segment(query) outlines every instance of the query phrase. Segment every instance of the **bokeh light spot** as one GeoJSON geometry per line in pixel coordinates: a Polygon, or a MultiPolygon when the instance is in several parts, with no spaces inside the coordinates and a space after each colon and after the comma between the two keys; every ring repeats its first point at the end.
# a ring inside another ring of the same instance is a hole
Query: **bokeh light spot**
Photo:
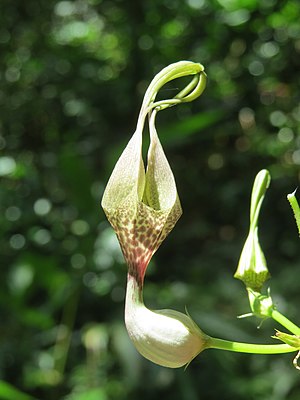
{"type": "Polygon", "coordinates": [[[8,278],[8,283],[11,290],[17,293],[23,292],[25,290],[30,286],[33,280],[34,274],[34,272],[31,265],[24,263],[25,264],[20,264],[16,266],[12,269],[8,278]]]}
{"type": "Polygon", "coordinates": [[[187,4],[190,5],[188,6],[194,9],[199,9],[203,8],[206,4],[205,0],[187,0],[187,4]]]}
{"type": "Polygon", "coordinates": [[[14,172],[16,168],[16,164],[15,160],[12,157],[6,156],[2,157],[0,157],[0,176],[4,176],[9,175],[14,172]]]}
{"type": "Polygon", "coordinates": [[[80,269],[84,267],[86,263],[86,258],[83,254],[77,253],[73,255],[72,254],[71,260],[71,264],[74,269],[80,269]]]}
{"type": "Polygon", "coordinates": [[[86,221],[82,220],[76,220],[72,222],[71,227],[71,231],[76,235],[81,236],[86,235],[89,231],[89,225],[86,221]]]}
{"type": "Polygon", "coordinates": [[[75,11],[75,3],[70,1],[62,1],[60,2],[56,3],[54,11],[56,15],[62,17],[66,17],[72,15],[75,11]]]}
{"type": "Polygon", "coordinates": [[[50,211],[52,207],[51,203],[48,199],[44,198],[40,198],[35,202],[33,207],[36,214],[40,216],[44,216],[48,214],[50,211]]]}
{"type": "Polygon", "coordinates": [[[279,127],[285,124],[287,120],[287,119],[285,115],[282,111],[277,110],[277,111],[272,112],[270,115],[270,121],[273,126],[278,127],[279,127]]]}
{"type": "Polygon", "coordinates": [[[279,141],[283,143],[289,143],[293,140],[294,136],[293,130],[287,127],[284,127],[280,129],[277,136],[278,136],[279,141]]]}
{"type": "Polygon", "coordinates": [[[215,170],[221,169],[224,165],[224,159],[222,155],[218,153],[214,153],[210,155],[208,159],[208,165],[210,169],[215,170]]]}
{"type": "Polygon", "coordinates": [[[49,243],[51,239],[51,237],[50,232],[46,229],[42,228],[37,230],[33,233],[33,239],[35,243],[41,246],[43,246],[49,243]]]}
{"type": "Polygon", "coordinates": [[[148,50],[152,48],[154,43],[152,38],[148,35],[142,35],[139,39],[138,44],[140,48],[140,49],[144,50],[148,50]]]}
{"type": "Polygon", "coordinates": [[[297,151],[294,151],[292,155],[292,159],[295,164],[300,165],[300,150],[295,150],[297,151]]]}
{"type": "Polygon", "coordinates": [[[263,64],[259,61],[257,60],[253,60],[249,65],[248,69],[251,75],[256,76],[262,75],[264,72],[264,68],[263,64]]]}
{"type": "Polygon", "coordinates": [[[20,219],[22,213],[21,212],[20,208],[15,206],[11,206],[7,208],[5,212],[5,216],[8,221],[14,222],[20,219]]]}
{"type": "Polygon", "coordinates": [[[12,249],[19,250],[23,248],[26,242],[25,237],[21,234],[15,234],[13,235],[12,235],[9,242],[12,249]]]}
{"type": "Polygon", "coordinates": [[[266,42],[261,45],[261,47],[260,51],[262,56],[266,58],[270,58],[276,55],[279,51],[279,47],[277,43],[275,42],[266,42]]]}
{"type": "Polygon", "coordinates": [[[243,107],[239,112],[239,120],[241,127],[245,130],[247,130],[255,126],[255,116],[254,112],[251,108],[247,107],[243,107]]]}

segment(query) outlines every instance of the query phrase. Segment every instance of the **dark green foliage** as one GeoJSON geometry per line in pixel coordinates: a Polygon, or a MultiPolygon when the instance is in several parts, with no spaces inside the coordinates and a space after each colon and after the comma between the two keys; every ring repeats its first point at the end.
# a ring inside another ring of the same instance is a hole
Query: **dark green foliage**
{"type": "MultiPolygon", "coordinates": [[[[247,232],[250,194],[254,177],[261,168],[269,169],[273,179],[261,212],[260,237],[272,277],[270,284],[279,307],[292,319],[299,322],[299,237],[285,196],[299,186],[300,144],[300,40],[300,1],[248,0],[143,0],[78,0],[74,1],[32,0],[2,0],[0,22],[0,254],[1,258],[0,281],[0,399],[82,400],[164,399],[297,400],[300,394],[299,372],[292,368],[292,355],[272,356],[237,355],[210,350],[195,359],[185,371],[160,368],[141,358],[130,343],[122,321],[126,270],[116,239],[100,208],[100,200],[105,184],[121,151],[133,132],[144,91],[154,74],[169,63],[185,59],[204,63],[208,77],[207,89],[198,101],[162,112],[158,119],[157,128],[176,179],[184,213],[174,230],[159,250],[146,274],[145,301],[149,307],[187,309],[203,330],[214,336],[243,341],[270,342],[276,326],[268,320],[257,330],[258,320],[236,320],[236,315],[249,312],[245,289],[233,276],[247,232]]],[[[161,98],[168,97],[181,85],[180,81],[160,91],[161,98]]]]}

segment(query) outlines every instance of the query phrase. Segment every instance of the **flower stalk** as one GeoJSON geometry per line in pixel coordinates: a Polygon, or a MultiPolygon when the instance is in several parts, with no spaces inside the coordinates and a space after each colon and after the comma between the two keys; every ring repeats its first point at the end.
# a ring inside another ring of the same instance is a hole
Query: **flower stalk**
{"type": "Polygon", "coordinates": [[[279,344],[281,345],[275,344],[274,345],[268,344],[256,344],[239,342],[233,341],[229,341],[221,339],[211,337],[208,344],[208,348],[231,351],[232,352],[248,353],[255,354],[280,354],[294,352],[297,350],[295,348],[287,344],[279,344]]]}
{"type": "Polygon", "coordinates": [[[277,322],[282,326],[289,330],[289,331],[295,335],[296,335],[300,336],[300,328],[285,316],[281,313],[275,308],[273,306],[273,309],[271,311],[270,317],[277,322]]]}

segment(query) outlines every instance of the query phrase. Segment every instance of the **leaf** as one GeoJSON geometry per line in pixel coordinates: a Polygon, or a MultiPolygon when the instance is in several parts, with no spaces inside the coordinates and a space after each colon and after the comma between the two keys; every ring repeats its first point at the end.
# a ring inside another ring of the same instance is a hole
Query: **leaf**
{"type": "Polygon", "coordinates": [[[107,397],[103,389],[99,388],[93,388],[95,389],[91,389],[84,392],[72,394],[66,398],[64,399],[67,400],[107,400],[107,397]]]}
{"type": "Polygon", "coordinates": [[[20,391],[10,384],[6,382],[1,380],[0,383],[0,399],[3,400],[36,400],[35,398],[31,396],[20,391]]]}

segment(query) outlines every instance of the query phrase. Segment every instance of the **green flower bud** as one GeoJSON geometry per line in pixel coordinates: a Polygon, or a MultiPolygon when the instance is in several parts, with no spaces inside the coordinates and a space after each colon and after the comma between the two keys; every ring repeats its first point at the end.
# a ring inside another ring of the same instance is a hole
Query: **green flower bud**
{"type": "Polygon", "coordinates": [[[267,295],[264,295],[259,292],[255,291],[248,286],[247,288],[249,301],[250,305],[253,315],[263,319],[271,317],[274,310],[274,304],[269,289],[267,295]]]}
{"type": "Polygon", "coordinates": [[[151,361],[161,366],[172,368],[178,368],[188,364],[202,351],[208,347],[209,337],[203,333],[190,316],[173,310],[159,310],[153,311],[148,309],[143,303],[141,290],[134,278],[129,276],[128,279],[125,312],[125,321],[127,330],[133,343],[142,356],[151,361]]]}
{"type": "Polygon", "coordinates": [[[237,270],[234,277],[243,281],[246,286],[251,288],[259,292],[264,283],[270,276],[267,266],[265,257],[260,246],[256,227],[255,230],[250,232],[247,238],[242,251],[239,262],[237,270]]]}
{"type": "Polygon", "coordinates": [[[250,213],[250,224],[249,233],[242,250],[237,269],[234,277],[243,281],[247,288],[251,288],[255,291],[260,291],[264,283],[270,276],[267,266],[266,260],[260,245],[258,235],[258,219],[263,199],[266,191],[270,183],[270,173],[266,170],[262,170],[257,175],[255,179],[252,191],[250,213]]]}

